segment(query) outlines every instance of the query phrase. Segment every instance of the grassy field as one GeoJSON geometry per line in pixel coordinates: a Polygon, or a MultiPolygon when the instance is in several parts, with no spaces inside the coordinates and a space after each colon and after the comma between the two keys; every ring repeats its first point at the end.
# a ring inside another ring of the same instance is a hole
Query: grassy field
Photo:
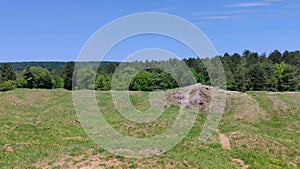
{"type": "MultiPolygon", "coordinates": [[[[0,168],[133,168],[244,168],[256,168],[300,168],[300,93],[285,92],[287,93],[251,92],[246,94],[235,92],[228,92],[226,110],[220,123],[218,129],[206,143],[200,144],[198,138],[206,118],[207,113],[199,112],[195,125],[183,141],[169,151],[161,155],[143,159],[127,158],[114,155],[97,146],[85,133],[77,119],[72,100],[72,92],[60,89],[56,90],[19,89],[0,94],[0,168]]],[[[110,92],[96,92],[97,102],[105,118],[115,129],[124,134],[136,137],[149,137],[157,134],[171,126],[178,113],[179,107],[175,105],[169,106],[157,121],[149,124],[136,124],[125,119],[114,109],[110,92]]],[[[139,110],[146,110],[150,105],[147,99],[149,94],[145,92],[132,92],[131,97],[132,104],[139,110]]]]}

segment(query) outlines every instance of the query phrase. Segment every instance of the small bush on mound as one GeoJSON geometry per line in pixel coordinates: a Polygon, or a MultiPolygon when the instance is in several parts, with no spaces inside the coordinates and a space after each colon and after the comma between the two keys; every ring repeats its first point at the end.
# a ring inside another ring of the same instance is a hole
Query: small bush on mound
{"type": "Polygon", "coordinates": [[[0,83],[0,91],[5,91],[12,90],[16,88],[16,85],[15,81],[11,80],[10,80],[0,83]]]}

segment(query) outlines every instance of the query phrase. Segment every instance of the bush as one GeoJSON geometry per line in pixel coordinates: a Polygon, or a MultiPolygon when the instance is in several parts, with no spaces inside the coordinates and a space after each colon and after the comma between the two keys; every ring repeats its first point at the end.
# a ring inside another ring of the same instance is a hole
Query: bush
{"type": "Polygon", "coordinates": [[[24,78],[22,74],[21,73],[17,75],[17,81],[16,79],[17,88],[26,88],[27,86],[27,82],[24,78]]]}
{"type": "Polygon", "coordinates": [[[53,75],[51,81],[53,85],[53,88],[64,88],[64,79],[56,75],[53,75]]]}
{"type": "Polygon", "coordinates": [[[27,67],[23,72],[24,78],[27,82],[27,87],[30,88],[38,88],[51,89],[53,88],[53,84],[52,82],[53,80],[52,75],[47,69],[40,67],[32,66],[34,67],[27,67]]]}
{"type": "Polygon", "coordinates": [[[16,88],[16,84],[15,81],[10,80],[0,83],[0,91],[5,91],[12,90],[16,88]]]}
{"type": "Polygon", "coordinates": [[[104,74],[99,74],[96,79],[95,84],[95,89],[97,90],[101,90],[106,91],[111,89],[111,77],[103,75],[104,74]]]}

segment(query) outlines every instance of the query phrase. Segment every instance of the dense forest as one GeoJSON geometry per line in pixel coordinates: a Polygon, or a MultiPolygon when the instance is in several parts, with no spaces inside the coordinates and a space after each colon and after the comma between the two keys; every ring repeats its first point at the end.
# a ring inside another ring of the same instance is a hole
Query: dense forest
{"type": "Polygon", "coordinates": [[[241,54],[235,53],[231,55],[226,53],[222,56],[217,56],[213,58],[187,58],[180,61],[175,59],[171,59],[167,61],[152,61],[123,63],[113,62],[102,62],[99,66],[97,62],[91,62],[79,63],[80,66],[75,66],[76,62],[30,62],[8,63],[2,63],[0,67],[0,91],[5,91],[17,88],[43,88],[47,89],[62,88],[72,90],[75,85],[75,89],[85,89],[108,90],[112,88],[112,83],[113,77],[118,82],[113,84],[115,86],[113,89],[124,90],[128,89],[123,87],[127,82],[129,86],[129,90],[135,90],[150,91],[160,89],[164,90],[181,86],[189,85],[191,82],[179,81],[176,77],[181,77],[185,76],[185,72],[181,72],[182,68],[177,66],[167,68],[178,73],[175,77],[164,71],[162,71],[159,67],[167,67],[167,65],[181,65],[177,63],[182,62],[186,64],[194,75],[195,79],[194,83],[201,83],[207,85],[212,85],[206,68],[203,63],[203,61],[213,62],[214,59],[219,58],[223,65],[225,72],[226,80],[226,84],[223,84],[219,87],[231,90],[246,92],[244,91],[296,91],[300,90],[300,51],[286,51],[282,53],[276,50],[267,55],[266,53],[260,54],[246,50],[241,54]],[[121,75],[114,74],[119,65],[122,64],[121,75]],[[150,68],[144,70],[138,69],[146,66],[150,68]],[[159,65],[157,68],[150,65],[159,65]],[[129,82],[128,83],[128,79],[133,79],[129,82]]]}

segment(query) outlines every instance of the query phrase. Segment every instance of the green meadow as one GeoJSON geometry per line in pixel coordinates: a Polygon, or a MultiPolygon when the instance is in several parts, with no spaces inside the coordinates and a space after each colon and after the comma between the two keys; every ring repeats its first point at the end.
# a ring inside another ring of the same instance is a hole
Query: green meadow
{"type": "MultiPolygon", "coordinates": [[[[48,90],[44,89],[16,89],[16,90],[0,93],[0,168],[133,168],[229,168],[240,168],[247,169],[268,168],[272,169],[281,168],[300,168],[300,93],[294,92],[250,92],[246,93],[234,92],[227,92],[226,108],[217,130],[213,133],[209,140],[204,143],[199,142],[199,135],[206,120],[207,114],[205,110],[199,112],[194,126],[184,139],[172,149],[160,155],[147,158],[128,158],[112,154],[95,144],[84,131],[77,118],[72,99],[72,92],[62,89],[48,90]]],[[[137,124],[127,120],[118,113],[114,108],[110,91],[96,91],[97,103],[107,122],[122,134],[134,137],[150,137],[162,132],[171,126],[178,114],[179,109],[178,105],[169,105],[157,121],[147,124],[137,124]]],[[[151,106],[148,100],[149,92],[130,92],[130,99],[135,108],[142,111],[147,109],[151,106]]]]}

